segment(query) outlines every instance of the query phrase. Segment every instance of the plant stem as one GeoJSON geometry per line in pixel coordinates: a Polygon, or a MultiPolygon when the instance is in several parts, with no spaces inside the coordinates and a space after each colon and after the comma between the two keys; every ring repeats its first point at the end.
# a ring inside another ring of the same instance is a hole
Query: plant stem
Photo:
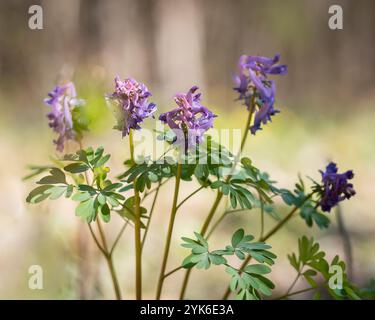
{"type": "Polygon", "coordinates": [[[166,242],[165,246],[163,259],[157,287],[156,300],[160,300],[163,284],[165,277],[165,273],[168,257],[173,229],[175,218],[177,211],[177,204],[180,184],[182,169],[182,165],[179,161],[177,168],[176,178],[175,183],[175,187],[172,207],[170,219],[168,229],[166,242]]]}
{"type": "Polygon", "coordinates": [[[253,95],[250,108],[249,113],[246,124],[245,129],[245,133],[242,139],[240,149],[237,155],[238,158],[242,152],[246,142],[248,136],[248,132],[249,132],[252,119],[252,116],[254,112],[255,106],[255,95],[253,95]]]}
{"type": "MultiPolygon", "coordinates": [[[[309,199],[310,199],[313,194],[314,193],[310,193],[310,194],[306,196],[304,200],[297,206],[294,207],[280,222],[272,229],[265,235],[264,236],[259,238],[258,242],[263,242],[270,238],[273,235],[287,222],[288,222],[295,212],[302,207],[305,202],[309,199]]],[[[241,270],[246,267],[252,257],[249,254],[246,259],[243,262],[240,268],[240,270],[241,270]]],[[[231,292],[229,285],[228,287],[224,294],[222,299],[225,300],[228,298],[231,292]]]]}
{"type": "Polygon", "coordinates": [[[129,220],[127,220],[122,227],[115,240],[109,253],[111,255],[113,254],[114,250],[116,247],[122,235],[129,223],[129,220]]]}
{"type": "MultiPolygon", "coordinates": [[[[134,218],[135,250],[135,263],[136,275],[135,279],[136,285],[136,299],[141,301],[142,297],[142,256],[141,233],[141,227],[140,204],[140,198],[139,193],[136,187],[137,183],[137,179],[134,179],[133,186],[134,184],[134,212],[135,220],[134,218]]],[[[133,130],[130,128],[129,137],[130,155],[132,163],[135,164],[134,151],[133,130]]]]}
{"type": "MultiPolygon", "coordinates": [[[[145,192],[145,193],[141,201],[142,202],[150,195],[155,192],[159,189],[159,186],[154,188],[148,192],[145,192]]],[[[170,180],[170,177],[166,178],[163,182],[160,183],[160,187],[166,183],[170,180]]]]}
{"type": "Polygon", "coordinates": [[[102,248],[104,249],[105,253],[104,255],[106,259],[110,272],[117,300],[121,300],[121,294],[119,285],[115,269],[114,268],[112,257],[110,253],[109,252],[105,235],[103,230],[99,219],[96,219],[99,232],[102,242],[102,248]]]}
{"type": "Polygon", "coordinates": [[[279,300],[284,299],[290,296],[296,295],[302,293],[314,290],[315,290],[317,289],[313,287],[309,287],[311,288],[302,289],[291,293],[285,294],[276,298],[272,299],[275,300],[279,300]]]}
{"type": "Polygon", "coordinates": [[[260,238],[263,238],[264,232],[264,203],[263,203],[260,191],[258,189],[258,193],[260,202],[261,217],[259,218],[261,218],[260,229],[260,238]]]}
{"type": "Polygon", "coordinates": [[[210,230],[207,235],[207,239],[210,238],[210,237],[214,231],[215,231],[218,226],[224,219],[227,215],[228,213],[226,210],[214,224],[210,230]]]}
{"type": "Polygon", "coordinates": [[[347,264],[348,276],[351,279],[353,276],[353,253],[350,236],[348,230],[346,229],[342,213],[341,206],[337,204],[336,214],[338,230],[343,242],[343,247],[346,259],[347,264]]]}
{"type": "Polygon", "coordinates": [[[287,290],[285,294],[285,296],[288,296],[289,295],[291,291],[294,287],[301,275],[301,271],[298,271],[297,275],[294,280],[290,286],[287,290]]]}
{"type": "Polygon", "coordinates": [[[183,268],[183,266],[178,266],[180,267],[177,267],[174,269],[168,272],[164,275],[164,278],[166,278],[176,272],[183,268]]]}
{"type": "Polygon", "coordinates": [[[149,218],[143,235],[142,242],[141,246],[143,251],[144,244],[149,230],[149,225],[150,227],[151,220],[154,210],[156,202],[159,192],[161,186],[161,182],[159,182],[159,183],[154,196],[150,210],[149,218]]]}
{"type": "Polygon", "coordinates": [[[178,204],[176,209],[178,210],[185,202],[197,193],[204,188],[206,187],[204,186],[202,186],[200,187],[194,191],[184,199],[178,204]]]}
{"type": "Polygon", "coordinates": [[[105,257],[106,253],[102,246],[100,244],[92,228],[90,223],[88,223],[88,226],[93,239],[94,239],[94,241],[96,245],[101,252],[105,257]]]}

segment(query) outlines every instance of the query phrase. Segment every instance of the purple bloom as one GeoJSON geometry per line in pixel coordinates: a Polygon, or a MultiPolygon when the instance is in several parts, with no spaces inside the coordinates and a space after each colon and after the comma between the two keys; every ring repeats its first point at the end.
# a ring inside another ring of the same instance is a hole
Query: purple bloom
{"type": "Polygon", "coordinates": [[[204,134],[208,129],[213,127],[213,119],[217,116],[200,103],[201,93],[195,94],[198,88],[197,86],[193,86],[186,94],[181,93],[175,95],[174,100],[179,107],[160,115],[159,120],[167,124],[175,133],[177,137],[175,143],[185,147],[185,153],[187,149],[194,147],[197,143],[201,142],[204,134]]]}
{"type": "Polygon", "coordinates": [[[45,104],[51,107],[52,111],[47,114],[49,121],[49,125],[53,130],[59,134],[58,139],[53,141],[56,145],[58,151],[62,152],[64,148],[65,140],[74,140],[76,137],[76,133],[73,126],[72,111],[75,106],[82,104],[83,101],[76,98],[76,92],[74,84],[70,82],[62,86],[56,86],[52,91],[48,93],[48,98],[44,99],[45,104]]]}
{"type": "Polygon", "coordinates": [[[341,201],[348,199],[355,195],[355,191],[353,188],[353,184],[347,182],[355,176],[352,170],[349,170],[344,173],[339,174],[337,167],[335,163],[331,162],[326,168],[326,172],[320,171],[322,175],[323,189],[322,196],[320,202],[321,209],[326,212],[328,212],[341,201]]]}
{"type": "Polygon", "coordinates": [[[273,59],[260,56],[250,56],[242,55],[239,60],[238,67],[238,73],[235,78],[236,86],[234,89],[239,93],[239,100],[243,100],[248,109],[250,109],[253,98],[256,105],[254,109],[255,115],[254,124],[250,128],[252,134],[261,129],[261,123],[265,124],[269,121],[271,121],[271,116],[279,112],[279,110],[274,109],[275,95],[276,90],[274,81],[268,79],[267,75],[283,75],[287,73],[287,65],[277,65],[281,56],[275,55],[273,59]]]}
{"type": "Polygon", "coordinates": [[[123,81],[116,75],[115,82],[115,91],[111,94],[107,96],[108,100],[116,102],[113,110],[117,119],[118,123],[114,128],[122,131],[122,137],[129,135],[130,129],[141,130],[140,124],[146,118],[152,116],[156,109],[156,104],[147,102],[151,94],[143,83],[138,82],[132,78],[128,78],[123,81]]]}

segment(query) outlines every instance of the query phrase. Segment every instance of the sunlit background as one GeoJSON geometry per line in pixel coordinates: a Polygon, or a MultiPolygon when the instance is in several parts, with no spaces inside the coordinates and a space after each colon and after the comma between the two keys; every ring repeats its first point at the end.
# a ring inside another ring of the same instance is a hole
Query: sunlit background
{"type": "MultiPolygon", "coordinates": [[[[276,291],[282,294],[296,275],[286,259],[286,254],[296,250],[298,236],[312,233],[331,257],[338,253],[352,266],[351,280],[364,287],[375,274],[375,253],[373,249],[375,234],[375,87],[375,1],[300,1],[158,0],[110,0],[20,1],[1,1],[0,8],[0,250],[0,299],[86,299],[115,298],[106,264],[93,244],[87,228],[74,214],[74,203],[68,200],[46,201],[36,205],[26,205],[25,197],[34,185],[33,181],[23,182],[29,164],[49,164],[49,157],[56,154],[52,141],[55,136],[48,127],[43,99],[56,83],[67,80],[75,81],[79,96],[87,101],[91,122],[90,131],[84,138],[84,145],[102,146],[113,155],[110,161],[113,176],[123,171],[122,161],[129,156],[127,142],[118,131],[112,130],[114,120],[105,103],[104,94],[113,91],[113,76],[133,77],[147,84],[161,113],[174,106],[172,96],[177,92],[185,92],[193,85],[198,85],[203,93],[203,103],[219,115],[216,121],[217,128],[243,128],[246,110],[236,100],[232,79],[240,54],[281,55],[281,61],[289,66],[289,74],[277,79],[277,106],[282,112],[256,136],[251,136],[246,145],[246,152],[261,169],[267,171],[284,187],[292,187],[299,174],[320,179],[319,169],[323,169],[329,160],[337,162],[341,170],[354,169],[356,197],[342,204],[342,215],[351,240],[352,258],[346,255],[335,212],[330,213],[332,224],[328,230],[309,229],[301,219],[295,218],[279,233],[269,240],[278,258],[271,277],[277,285],[276,291]],[[341,4],[344,11],[344,30],[333,31],[328,28],[328,6],[335,3],[341,4]],[[34,3],[43,7],[44,30],[28,29],[28,7],[34,3]],[[28,286],[30,265],[41,265],[44,273],[44,290],[30,290],[28,286]]],[[[173,181],[163,187],[144,252],[144,289],[146,298],[154,298],[170,210],[173,181]]],[[[199,228],[214,199],[214,191],[202,191],[186,203],[177,217],[168,270],[178,266],[188,252],[180,246],[180,235],[190,236],[199,228]]],[[[216,267],[209,271],[194,271],[187,298],[220,298],[230,279],[221,267],[216,267]]],[[[128,228],[115,253],[115,262],[124,298],[134,298],[133,228],[128,228]]],[[[240,225],[249,233],[259,235],[259,212],[254,210],[229,216],[212,239],[213,246],[221,246],[240,225]]],[[[163,298],[177,298],[184,272],[179,272],[166,280],[163,298]]],[[[123,223],[115,215],[105,229],[109,239],[114,239],[123,223]]],[[[182,182],[181,198],[189,194],[197,185],[182,182]]],[[[67,151],[75,151],[78,146],[70,142],[67,151]]],[[[275,221],[267,217],[266,228],[270,228],[275,221]]],[[[279,213],[284,214],[287,210],[280,204],[279,213]]],[[[152,128],[152,120],[146,120],[146,126],[152,128]]],[[[224,201],[217,215],[224,210],[224,201]]],[[[305,287],[302,281],[296,288],[305,287]]]]}

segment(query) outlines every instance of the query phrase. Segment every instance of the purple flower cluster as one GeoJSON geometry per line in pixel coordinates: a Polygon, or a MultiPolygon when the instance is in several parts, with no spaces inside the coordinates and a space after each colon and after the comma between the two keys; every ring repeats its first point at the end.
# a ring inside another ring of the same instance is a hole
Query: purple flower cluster
{"type": "Polygon", "coordinates": [[[254,122],[250,129],[251,133],[255,134],[257,130],[261,130],[261,123],[265,124],[270,121],[272,116],[280,111],[274,108],[276,89],[274,81],[268,79],[267,75],[285,75],[287,72],[287,66],[278,64],[281,55],[275,55],[274,58],[269,58],[261,56],[250,56],[242,55],[239,60],[238,67],[238,73],[235,78],[236,86],[234,89],[239,93],[239,99],[243,100],[248,109],[250,109],[253,99],[256,105],[254,109],[255,115],[254,122]]]}
{"type": "Polygon", "coordinates": [[[331,162],[326,168],[325,172],[321,171],[322,176],[323,188],[323,193],[320,202],[321,209],[326,212],[328,212],[341,201],[348,199],[355,195],[355,191],[353,188],[353,184],[347,182],[355,176],[352,170],[349,170],[344,173],[339,174],[337,167],[335,163],[331,162]]]}
{"type": "Polygon", "coordinates": [[[123,81],[117,76],[115,79],[115,91],[111,94],[106,96],[108,99],[116,103],[114,112],[118,122],[118,125],[114,128],[122,131],[123,137],[129,134],[130,129],[140,130],[140,124],[144,119],[152,116],[156,109],[156,104],[147,102],[151,94],[143,83],[138,82],[132,78],[128,78],[123,81]]]}
{"type": "Polygon", "coordinates": [[[198,143],[201,142],[204,134],[208,129],[213,127],[213,119],[217,116],[201,104],[201,93],[194,94],[198,90],[198,86],[194,86],[185,94],[181,93],[175,95],[174,100],[179,107],[160,115],[159,120],[167,124],[175,133],[177,137],[175,143],[176,143],[185,148],[185,151],[193,147],[198,143]]]}
{"type": "Polygon", "coordinates": [[[76,137],[76,133],[73,126],[72,111],[75,106],[82,104],[83,101],[76,98],[77,97],[75,88],[74,83],[70,82],[62,86],[56,86],[52,91],[48,93],[48,97],[44,99],[44,103],[52,109],[47,115],[49,121],[49,125],[53,130],[59,134],[58,139],[53,141],[56,145],[58,151],[62,152],[64,148],[65,140],[74,140],[76,137]]]}

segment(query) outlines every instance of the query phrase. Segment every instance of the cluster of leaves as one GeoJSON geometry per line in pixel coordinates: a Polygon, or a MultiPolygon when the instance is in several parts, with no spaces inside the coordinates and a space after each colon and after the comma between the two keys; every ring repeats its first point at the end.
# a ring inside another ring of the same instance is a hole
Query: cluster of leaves
{"type": "Polygon", "coordinates": [[[212,265],[222,265],[226,266],[226,272],[231,275],[230,289],[236,293],[238,299],[261,299],[261,294],[270,295],[275,285],[263,275],[270,273],[271,269],[266,265],[273,265],[276,257],[273,253],[267,250],[272,247],[262,242],[252,242],[255,238],[251,235],[245,235],[244,229],[239,229],[232,235],[231,244],[226,246],[225,249],[210,251],[208,243],[199,233],[195,233],[196,239],[192,239],[184,237],[181,239],[185,242],[181,246],[191,249],[191,254],[183,260],[182,266],[188,269],[194,267],[201,269],[208,269],[212,265]],[[242,261],[249,255],[260,263],[247,266],[241,270],[235,268],[229,265],[225,256],[231,256],[236,255],[242,261]]]}
{"type": "MultiPolygon", "coordinates": [[[[213,142],[210,136],[206,135],[202,143],[198,145],[196,150],[176,159],[171,156],[164,155],[158,160],[152,161],[148,158],[144,158],[136,162],[129,160],[125,161],[124,165],[130,168],[118,177],[118,178],[132,185],[136,180],[136,188],[141,192],[152,187],[153,184],[169,178],[175,176],[177,172],[177,161],[182,161],[182,170],[181,179],[185,181],[190,181],[195,177],[200,184],[206,186],[210,185],[212,177],[220,177],[222,174],[222,168],[229,167],[233,164],[233,155],[221,145],[213,142]]],[[[173,141],[173,130],[170,135],[167,131],[162,138],[167,139],[167,142],[173,141]]]]}
{"type": "MultiPolygon", "coordinates": [[[[292,206],[300,207],[300,215],[305,221],[308,226],[311,227],[315,224],[321,229],[324,229],[329,227],[330,222],[329,218],[318,210],[318,205],[317,201],[313,200],[312,197],[307,194],[305,185],[302,179],[299,177],[299,182],[295,184],[295,188],[292,192],[286,189],[279,189],[278,192],[284,201],[287,205],[292,206]]],[[[315,194],[318,193],[315,183],[311,193],[315,194]]]]}
{"type": "Polygon", "coordinates": [[[122,201],[126,200],[124,196],[117,192],[117,188],[118,189],[122,187],[122,183],[114,183],[108,182],[108,185],[103,189],[99,188],[95,188],[89,185],[85,184],[79,184],[77,188],[78,192],[72,196],[72,200],[79,201],[79,205],[76,208],[76,215],[88,222],[94,221],[99,213],[103,221],[108,222],[110,221],[110,211],[120,206],[122,201]]]}
{"type": "MultiPolygon", "coordinates": [[[[65,197],[68,198],[72,195],[74,185],[68,183],[64,172],[58,168],[52,166],[49,171],[49,175],[42,178],[36,182],[39,186],[32,190],[27,197],[26,201],[33,204],[38,203],[48,198],[52,200],[58,199],[60,197],[65,194],[65,197]]],[[[43,172],[46,170],[40,170],[38,174],[43,172]]]]}
{"type": "Polygon", "coordinates": [[[150,161],[149,159],[145,159],[145,161],[139,164],[134,163],[132,160],[128,160],[123,163],[130,168],[117,177],[121,180],[126,181],[129,185],[133,186],[136,180],[135,186],[138,191],[143,192],[146,188],[151,189],[152,184],[162,181],[162,179],[167,178],[167,179],[176,175],[177,166],[169,161],[150,161]]]}
{"type": "Polygon", "coordinates": [[[315,288],[317,293],[316,298],[319,298],[319,287],[325,288],[330,295],[335,299],[352,299],[356,300],[361,299],[361,291],[349,281],[346,273],[345,272],[346,267],[344,262],[336,255],[331,262],[328,262],[325,257],[326,256],[325,252],[321,250],[319,244],[313,240],[315,239],[304,236],[298,240],[298,256],[294,253],[288,255],[289,262],[297,272],[298,276],[302,276],[310,285],[313,288],[315,288]],[[324,282],[323,284],[319,284],[317,277],[319,275],[322,277],[324,282]],[[339,272],[335,274],[338,270],[339,272]]]}
{"type": "MultiPolygon", "coordinates": [[[[104,149],[100,147],[95,150],[91,148],[84,150],[80,150],[75,153],[64,156],[61,163],[70,162],[61,168],[53,167],[35,167],[33,173],[28,178],[44,172],[49,168],[49,175],[42,178],[37,182],[39,186],[30,192],[26,200],[30,203],[38,203],[48,198],[52,200],[57,199],[63,195],[79,203],[75,210],[76,215],[88,222],[94,221],[99,213],[104,222],[110,222],[110,214],[112,210],[116,210],[120,215],[127,219],[134,220],[133,207],[132,198],[127,199],[119,193],[130,186],[123,187],[123,183],[114,183],[106,177],[110,169],[104,166],[110,158],[110,154],[104,154],[104,149]],[[92,177],[92,183],[88,184],[86,179],[83,174],[87,174],[90,170],[92,177]],[[67,179],[69,175],[72,179],[73,183],[68,183],[67,179]]],[[[144,207],[141,214],[145,214],[144,207]]]]}
{"type": "Polygon", "coordinates": [[[221,177],[210,185],[212,189],[219,189],[224,195],[229,196],[230,204],[233,209],[237,208],[238,206],[243,209],[249,209],[260,206],[260,201],[262,201],[264,207],[267,211],[269,213],[273,212],[272,197],[277,194],[278,189],[274,187],[274,181],[270,181],[268,173],[262,172],[252,164],[252,161],[248,158],[245,157],[241,159],[240,168],[236,170],[235,174],[221,177]],[[250,188],[258,194],[261,199],[259,199],[249,190],[250,188]]]}

